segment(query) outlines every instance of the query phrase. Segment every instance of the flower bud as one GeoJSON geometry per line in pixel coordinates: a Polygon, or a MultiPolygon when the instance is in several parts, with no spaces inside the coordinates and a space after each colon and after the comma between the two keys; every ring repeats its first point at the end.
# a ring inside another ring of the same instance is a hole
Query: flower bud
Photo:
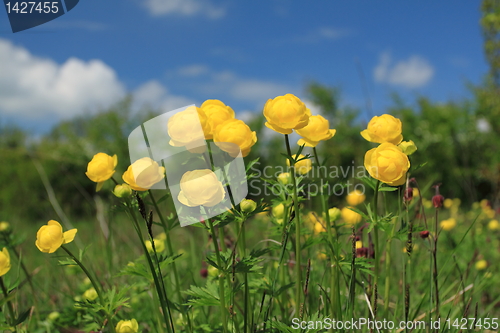
{"type": "Polygon", "coordinates": [[[0,232],[2,232],[8,230],[10,228],[10,224],[8,222],[4,221],[3,221],[1,222],[0,223],[0,232]]]}
{"type": "Polygon", "coordinates": [[[486,260],[482,259],[482,260],[477,261],[475,265],[475,268],[478,270],[483,270],[487,268],[488,266],[488,264],[486,260]]]}
{"type": "Polygon", "coordinates": [[[113,191],[113,193],[116,197],[121,198],[126,198],[132,195],[132,191],[131,187],[127,184],[123,184],[121,185],[116,185],[113,191]]]}
{"type": "Polygon", "coordinates": [[[341,210],[335,207],[328,209],[329,219],[330,217],[330,222],[334,222],[338,220],[341,216],[341,210]]]}
{"type": "Polygon", "coordinates": [[[287,185],[291,183],[291,177],[290,173],[286,172],[285,173],[281,173],[277,178],[279,182],[283,185],[287,185]]]}
{"type": "Polygon", "coordinates": [[[250,199],[243,199],[240,204],[240,207],[242,211],[246,213],[250,213],[254,211],[257,207],[257,206],[256,202],[250,199]]]}
{"type": "Polygon", "coordinates": [[[51,312],[47,317],[48,320],[53,322],[57,320],[59,318],[60,314],[59,312],[55,311],[53,312],[51,312]]]}
{"type": "Polygon", "coordinates": [[[410,155],[414,153],[417,149],[416,145],[415,144],[412,140],[408,141],[404,141],[399,144],[398,147],[400,147],[405,154],[409,156],[410,155]]]}
{"type": "Polygon", "coordinates": [[[203,267],[200,271],[200,276],[204,278],[207,278],[208,274],[208,269],[204,268],[203,267]]]}
{"type": "Polygon", "coordinates": [[[368,256],[368,248],[364,247],[361,247],[356,249],[356,257],[358,258],[362,257],[367,258],[368,256]]]}
{"type": "Polygon", "coordinates": [[[429,237],[430,232],[427,230],[422,231],[420,233],[420,237],[423,239],[425,239],[429,237]]]}
{"type": "Polygon", "coordinates": [[[86,290],[83,295],[83,299],[85,299],[89,301],[92,301],[98,298],[98,295],[96,290],[94,289],[96,288],[91,288],[87,290],[86,290]]]}
{"type": "Polygon", "coordinates": [[[441,208],[443,206],[444,200],[445,200],[443,196],[439,194],[437,194],[432,198],[432,202],[435,208],[441,208]]]}
{"type": "Polygon", "coordinates": [[[413,188],[409,187],[407,188],[406,188],[404,196],[404,202],[410,202],[413,198],[413,188]]]}

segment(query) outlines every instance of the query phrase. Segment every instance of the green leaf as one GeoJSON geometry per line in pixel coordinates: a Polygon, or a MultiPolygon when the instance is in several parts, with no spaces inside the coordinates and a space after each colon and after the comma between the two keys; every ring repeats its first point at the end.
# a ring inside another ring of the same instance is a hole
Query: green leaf
{"type": "Polygon", "coordinates": [[[398,190],[398,187],[385,186],[381,186],[379,189],[379,192],[390,192],[398,190]]]}

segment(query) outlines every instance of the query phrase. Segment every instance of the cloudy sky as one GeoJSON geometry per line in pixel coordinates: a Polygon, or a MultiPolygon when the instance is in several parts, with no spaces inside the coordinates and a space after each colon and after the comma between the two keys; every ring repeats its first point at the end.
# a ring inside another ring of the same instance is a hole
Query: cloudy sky
{"type": "Polygon", "coordinates": [[[381,114],[391,103],[391,93],[398,92],[409,104],[423,94],[435,101],[458,100],[468,96],[466,82],[479,83],[487,69],[482,50],[482,38],[478,22],[480,17],[478,1],[375,1],[371,0],[345,1],[293,1],[138,0],[100,1],[82,0],[71,12],[47,24],[15,34],[11,33],[6,11],[0,7],[0,124],[15,124],[39,133],[47,132],[57,121],[81,114],[96,112],[119,100],[128,93],[134,94],[136,105],[146,103],[167,111],[193,103],[199,104],[209,98],[221,99],[240,113],[252,111],[259,112],[267,99],[290,92],[303,97],[305,85],[312,80],[342,89],[342,104],[361,108],[367,119],[362,81],[366,83],[375,114],[381,114]]]}

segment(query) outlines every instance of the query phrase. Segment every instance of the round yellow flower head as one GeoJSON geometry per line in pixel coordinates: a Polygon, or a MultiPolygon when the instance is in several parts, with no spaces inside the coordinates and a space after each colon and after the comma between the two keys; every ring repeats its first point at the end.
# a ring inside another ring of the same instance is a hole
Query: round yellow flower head
{"type": "Polygon", "coordinates": [[[402,124],[400,120],[388,114],[384,114],[382,115],[373,117],[368,124],[367,129],[362,131],[361,134],[366,140],[371,142],[380,143],[389,142],[396,145],[400,143],[403,139],[402,132],[402,124]]]}
{"type": "Polygon", "coordinates": [[[413,153],[417,151],[417,148],[415,144],[412,140],[408,141],[404,141],[399,144],[398,147],[400,147],[403,152],[404,153],[409,156],[413,154],[413,153]]]}
{"type": "Polygon", "coordinates": [[[234,119],[235,115],[234,110],[230,107],[225,105],[222,101],[218,100],[206,100],[201,106],[200,108],[205,114],[207,118],[208,126],[205,128],[209,129],[208,132],[205,132],[205,137],[208,141],[208,139],[212,139],[215,133],[217,126],[230,119],[234,119]]]}
{"type": "Polygon", "coordinates": [[[314,224],[314,234],[318,234],[322,232],[325,232],[326,230],[324,226],[321,222],[320,223],[319,221],[314,224]]]}
{"type": "Polygon", "coordinates": [[[420,195],[419,189],[417,188],[413,188],[413,197],[419,197],[420,195]]]}
{"type": "Polygon", "coordinates": [[[46,253],[52,253],[56,251],[61,245],[69,243],[73,241],[75,236],[77,232],[77,229],[72,229],[67,231],[63,233],[62,226],[58,222],[54,220],[50,220],[48,223],[40,228],[37,233],[37,238],[35,244],[40,251],[46,253]]]}
{"type": "Polygon", "coordinates": [[[200,169],[202,170],[187,171],[182,177],[180,181],[180,187],[181,191],[178,195],[178,200],[183,204],[190,207],[200,206],[201,205],[209,207],[213,207],[222,201],[225,196],[225,191],[222,184],[218,179],[216,174],[212,171],[208,169],[200,169]]]}
{"type": "Polygon", "coordinates": [[[3,221],[1,222],[0,223],[0,232],[2,232],[8,230],[10,228],[10,224],[8,222],[4,221],[3,221]]]}
{"type": "Polygon", "coordinates": [[[346,198],[347,202],[350,206],[355,206],[360,204],[364,202],[366,197],[364,193],[359,190],[354,190],[348,194],[346,198]]]}
{"type": "Polygon", "coordinates": [[[167,236],[165,232],[161,232],[163,233],[158,234],[156,238],[157,239],[165,241],[167,238],[167,236]]]}
{"type": "Polygon", "coordinates": [[[249,199],[243,199],[240,204],[240,207],[242,211],[246,213],[250,213],[254,211],[257,207],[257,203],[253,200],[249,199]]]}
{"type": "Polygon", "coordinates": [[[396,186],[404,184],[406,180],[406,174],[410,166],[410,162],[406,154],[403,153],[400,148],[393,144],[386,142],[366,152],[364,161],[364,165],[370,175],[374,178],[382,182],[392,186],[396,186]]]}
{"type": "Polygon", "coordinates": [[[115,329],[117,333],[137,333],[139,329],[139,327],[138,323],[136,319],[133,319],[129,320],[122,320],[118,322],[115,329]]]}
{"type": "Polygon", "coordinates": [[[488,229],[494,231],[492,230],[496,230],[500,229],[500,224],[498,220],[491,220],[488,224],[488,229]]]}
{"type": "Polygon", "coordinates": [[[157,162],[148,157],[144,157],[136,161],[128,167],[127,171],[122,175],[122,179],[133,189],[137,191],[146,191],[165,177],[165,168],[159,166],[157,162]]]}
{"type": "Polygon", "coordinates": [[[354,225],[358,223],[362,220],[362,216],[358,213],[348,208],[350,207],[343,207],[341,211],[341,216],[345,223],[349,225],[354,225]]]}
{"type": "MultiPolygon", "coordinates": [[[[303,175],[307,174],[312,168],[312,163],[311,159],[307,158],[304,159],[305,155],[300,154],[297,158],[294,154],[293,157],[295,159],[303,159],[294,164],[294,165],[296,173],[303,175]]],[[[290,166],[290,162],[287,158],[287,165],[290,166]]]]}
{"type": "Polygon", "coordinates": [[[47,318],[48,320],[53,322],[57,320],[60,316],[60,313],[56,311],[52,312],[47,316],[47,318]]]}
{"type": "Polygon", "coordinates": [[[278,175],[277,180],[283,185],[287,185],[291,183],[291,176],[289,172],[285,172],[278,175]]]}
{"type": "Polygon", "coordinates": [[[281,134],[291,134],[293,129],[300,129],[306,126],[309,122],[310,112],[302,101],[292,94],[285,94],[287,95],[277,97],[273,99],[269,99],[265,104],[263,113],[267,121],[265,126],[281,134]]]}
{"type": "Polygon", "coordinates": [[[92,159],[88,164],[87,168],[87,172],[85,173],[90,180],[97,183],[96,191],[99,191],[102,187],[105,181],[111,178],[115,172],[115,168],[117,164],[117,155],[110,156],[104,153],[99,153],[94,155],[92,159]]]}
{"type": "MultiPolygon", "coordinates": [[[[164,240],[158,239],[159,238],[154,238],[153,240],[155,247],[157,253],[163,252],[165,248],[165,244],[164,240]]],[[[153,252],[152,242],[150,240],[146,240],[145,243],[146,249],[147,247],[148,252],[153,252]]]]}
{"type": "Polygon", "coordinates": [[[7,248],[4,247],[0,253],[0,276],[2,276],[6,274],[10,269],[11,267],[10,256],[8,251],[7,248]]]}
{"type": "MultiPolygon", "coordinates": [[[[341,210],[335,207],[331,208],[328,211],[330,222],[334,222],[338,220],[341,216],[341,210]]],[[[326,215],[323,211],[322,217],[323,215],[323,219],[326,219],[326,215]]]]}
{"type": "Polygon", "coordinates": [[[453,205],[453,200],[449,198],[448,198],[444,200],[443,205],[444,207],[448,209],[452,207],[453,205]]]}
{"type": "Polygon", "coordinates": [[[132,195],[132,188],[127,184],[123,184],[119,185],[116,185],[113,191],[113,193],[116,197],[121,198],[126,198],[132,195]]]}
{"type": "Polygon", "coordinates": [[[257,141],[256,131],[251,131],[248,125],[241,120],[234,119],[230,119],[218,125],[215,130],[212,138],[219,148],[229,153],[230,156],[237,157],[241,151],[242,157],[246,157],[250,152],[252,147],[257,141]]]}
{"type": "Polygon", "coordinates": [[[363,246],[363,245],[362,241],[356,241],[355,248],[356,246],[356,249],[362,248],[363,246]]]}
{"type": "Polygon", "coordinates": [[[98,295],[96,290],[93,287],[85,291],[83,295],[83,299],[85,299],[89,301],[92,301],[98,298],[98,295]]]}
{"type": "Polygon", "coordinates": [[[478,270],[483,270],[487,268],[488,266],[488,264],[486,260],[482,259],[482,260],[477,261],[475,265],[475,268],[478,270]]]}
{"type": "Polygon", "coordinates": [[[196,152],[203,152],[205,149],[205,135],[212,132],[206,114],[201,109],[194,106],[190,106],[184,110],[177,113],[169,119],[167,126],[169,135],[171,139],[169,143],[171,146],[178,147],[186,147],[189,151],[196,152]]]}
{"type": "Polygon", "coordinates": [[[298,140],[298,145],[304,145],[308,147],[315,147],[321,141],[325,141],[331,139],[335,135],[336,131],[335,129],[329,129],[329,121],[320,115],[310,116],[309,119],[308,125],[300,129],[295,130],[302,138],[298,140]]]}
{"type": "Polygon", "coordinates": [[[272,214],[275,218],[280,219],[278,218],[283,218],[285,210],[285,208],[283,204],[281,203],[276,206],[272,208],[272,214]]]}
{"type": "Polygon", "coordinates": [[[456,225],[457,223],[455,218],[449,218],[449,219],[441,221],[440,224],[441,228],[446,231],[452,230],[456,225]]]}

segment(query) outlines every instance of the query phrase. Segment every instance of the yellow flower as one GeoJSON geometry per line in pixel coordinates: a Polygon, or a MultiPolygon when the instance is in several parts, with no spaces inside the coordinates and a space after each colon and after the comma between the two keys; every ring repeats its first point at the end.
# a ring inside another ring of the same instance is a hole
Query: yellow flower
{"type": "Polygon", "coordinates": [[[362,248],[363,246],[363,245],[362,241],[356,241],[355,248],[356,246],[356,249],[362,248]]]}
{"type": "Polygon", "coordinates": [[[286,173],[281,173],[277,178],[280,183],[284,185],[287,185],[291,183],[291,176],[289,172],[284,172],[286,173]]]}
{"type": "Polygon", "coordinates": [[[1,222],[0,223],[0,232],[2,232],[8,230],[10,228],[10,224],[8,222],[4,221],[3,221],[1,222]]]}
{"type": "Polygon", "coordinates": [[[118,322],[115,329],[117,333],[137,333],[139,329],[139,327],[138,323],[135,318],[131,320],[122,320],[118,322]]]}
{"type": "MultiPolygon", "coordinates": [[[[301,154],[300,154],[298,158],[294,154],[293,157],[295,159],[303,159],[294,164],[295,170],[298,174],[304,175],[308,173],[312,168],[312,161],[308,158],[304,158],[305,156],[301,154]]],[[[290,166],[290,162],[287,158],[287,165],[290,166]]]]}
{"type": "Polygon", "coordinates": [[[422,203],[423,201],[424,208],[429,209],[433,206],[433,205],[432,201],[425,198],[422,198],[422,203]]]}
{"type": "Polygon", "coordinates": [[[127,171],[122,175],[122,179],[133,189],[137,191],[146,191],[165,177],[165,168],[159,166],[157,162],[148,157],[144,157],[136,161],[128,167],[127,171]]]}
{"type": "MultiPolygon", "coordinates": [[[[155,247],[157,253],[163,252],[165,248],[165,245],[164,240],[156,238],[153,239],[155,247]]],[[[150,240],[146,240],[145,243],[146,249],[147,247],[148,252],[153,252],[153,249],[152,244],[150,240]]]]}
{"type": "Polygon", "coordinates": [[[443,206],[448,209],[452,207],[453,204],[453,200],[449,198],[448,198],[444,200],[443,206]]]}
{"type": "Polygon", "coordinates": [[[165,232],[161,232],[163,233],[158,234],[156,238],[157,239],[162,240],[166,240],[167,238],[167,236],[165,232]]]}
{"type": "Polygon", "coordinates": [[[417,188],[413,188],[413,196],[415,197],[419,197],[420,195],[419,189],[417,188]]]}
{"type": "Polygon", "coordinates": [[[325,232],[326,230],[324,226],[321,222],[319,222],[319,221],[315,223],[314,228],[314,234],[318,234],[322,232],[325,232]]]}
{"type": "Polygon", "coordinates": [[[59,312],[55,311],[53,312],[51,312],[47,317],[48,320],[53,322],[57,320],[59,318],[60,314],[59,312]]]}
{"type": "Polygon", "coordinates": [[[58,222],[54,220],[50,220],[48,223],[40,228],[37,233],[37,238],[35,243],[38,248],[41,252],[48,253],[52,253],[56,251],[61,245],[66,244],[72,242],[77,232],[77,229],[72,229],[67,231],[63,233],[62,226],[58,222]]]}
{"type": "Polygon", "coordinates": [[[410,155],[412,155],[416,150],[417,152],[417,148],[415,144],[412,140],[408,141],[404,141],[399,144],[398,147],[400,147],[403,152],[404,153],[409,156],[410,155]]]}
{"type": "Polygon", "coordinates": [[[391,143],[386,142],[370,150],[365,154],[364,165],[370,175],[374,178],[392,186],[396,186],[404,184],[406,180],[406,174],[410,166],[410,162],[407,156],[398,147],[391,143]]]}
{"type": "Polygon", "coordinates": [[[240,207],[242,211],[246,213],[250,213],[254,211],[257,207],[257,205],[255,201],[250,199],[243,199],[240,204],[240,207]]]}
{"type": "Polygon", "coordinates": [[[230,119],[234,119],[235,115],[234,110],[230,107],[225,105],[222,101],[218,100],[206,100],[201,106],[200,108],[207,118],[208,124],[207,128],[209,132],[205,132],[205,137],[207,140],[214,138],[216,128],[221,124],[230,119]]]}
{"type": "Polygon", "coordinates": [[[256,131],[251,131],[248,125],[241,120],[234,119],[230,119],[218,125],[215,130],[212,138],[219,148],[229,153],[230,156],[237,157],[241,151],[242,156],[245,157],[250,153],[251,148],[257,141],[256,131]]]}
{"type": "Polygon", "coordinates": [[[452,230],[456,225],[457,223],[455,218],[449,218],[449,219],[441,221],[440,224],[441,228],[446,231],[452,230]]]}
{"type": "Polygon", "coordinates": [[[498,220],[491,220],[488,224],[488,229],[491,230],[496,230],[500,229],[500,224],[498,220]]]}
{"type": "Polygon", "coordinates": [[[217,178],[216,174],[212,171],[208,169],[200,169],[202,170],[187,171],[182,177],[180,183],[180,188],[181,190],[178,196],[178,200],[183,204],[190,207],[200,206],[201,205],[209,207],[213,207],[222,201],[225,196],[225,191],[221,182],[217,178]]]}
{"type": "Polygon", "coordinates": [[[92,301],[98,298],[98,295],[96,290],[93,287],[85,291],[83,295],[83,299],[85,299],[89,301],[92,301]]]}
{"type": "Polygon", "coordinates": [[[483,209],[483,213],[489,218],[492,219],[494,218],[496,213],[495,214],[495,210],[488,207],[488,208],[483,209]]]}
{"type": "Polygon", "coordinates": [[[362,220],[362,216],[358,213],[348,208],[350,207],[344,207],[343,209],[342,207],[341,214],[342,218],[346,224],[353,225],[357,224],[358,223],[362,220]]]}
{"type": "Polygon", "coordinates": [[[318,252],[317,257],[320,260],[325,260],[329,257],[323,252],[318,252]]]}
{"type": "Polygon", "coordinates": [[[178,147],[184,147],[192,152],[204,152],[206,143],[205,140],[205,133],[211,133],[211,129],[206,114],[201,109],[194,106],[191,106],[169,118],[167,126],[168,128],[168,133],[171,139],[169,143],[171,146],[178,147]]]}
{"type": "Polygon", "coordinates": [[[389,142],[396,145],[400,143],[403,139],[402,132],[402,124],[400,120],[388,114],[384,114],[382,115],[373,117],[368,124],[367,129],[362,131],[361,134],[367,141],[378,143],[382,143],[389,142]]]}
{"type": "Polygon", "coordinates": [[[347,202],[350,206],[355,206],[360,204],[364,202],[366,197],[361,191],[357,190],[356,190],[349,193],[346,198],[347,202]]]}
{"type": "Polygon", "coordinates": [[[132,188],[127,184],[122,184],[120,185],[116,185],[113,191],[113,193],[116,197],[121,198],[125,198],[129,197],[132,193],[132,188]]]}
{"type": "Polygon", "coordinates": [[[0,253],[0,276],[2,276],[6,274],[10,269],[11,268],[10,257],[8,250],[4,247],[0,253]]]}
{"type": "Polygon", "coordinates": [[[117,155],[110,156],[104,153],[97,153],[88,164],[87,168],[87,172],[85,173],[90,180],[97,183],[96,191],[99,191],[102,187],[105,181],[111,178],[115,172],[115,168],[117,164],[117,155]]]}
{"type": "Polygon", "coordinates": [[[329,129],[329,121],[320,115],[310,116],[308,125],[300,129],[295,130],[302,138],[298,140],[298,145],[304,145],[308,147],[315,147],[321,141],[325,141],[331,139],[335,135],[336,131],[335,129],[329,129]]]}
{"type": "Polygon", "coordinates": [[[475,268],[478,270],[483,270],[487,268],[488,266],[488,264],[486,260],[482,259],[482,260],[477,261],[475,265],[475,268]]]}
{"type": "Polygon", "coordinates": [[[283,217],[284,216],[285,208],[283,204],[281,203],[276,206],[272,208],[272,215],[276,218],[278,219],[283,217]]]}
{"type": "Polygon", "coordinates": [[[306,126],[309,122],[310,112],[302,101],[292,94],[285,94],[287,95],[277,97],[273,99],[269,99],[265,104],[263,113],[267,121],[265,126],[281,134],[291,134],[293,129],[300,129],[306,126]]]}

